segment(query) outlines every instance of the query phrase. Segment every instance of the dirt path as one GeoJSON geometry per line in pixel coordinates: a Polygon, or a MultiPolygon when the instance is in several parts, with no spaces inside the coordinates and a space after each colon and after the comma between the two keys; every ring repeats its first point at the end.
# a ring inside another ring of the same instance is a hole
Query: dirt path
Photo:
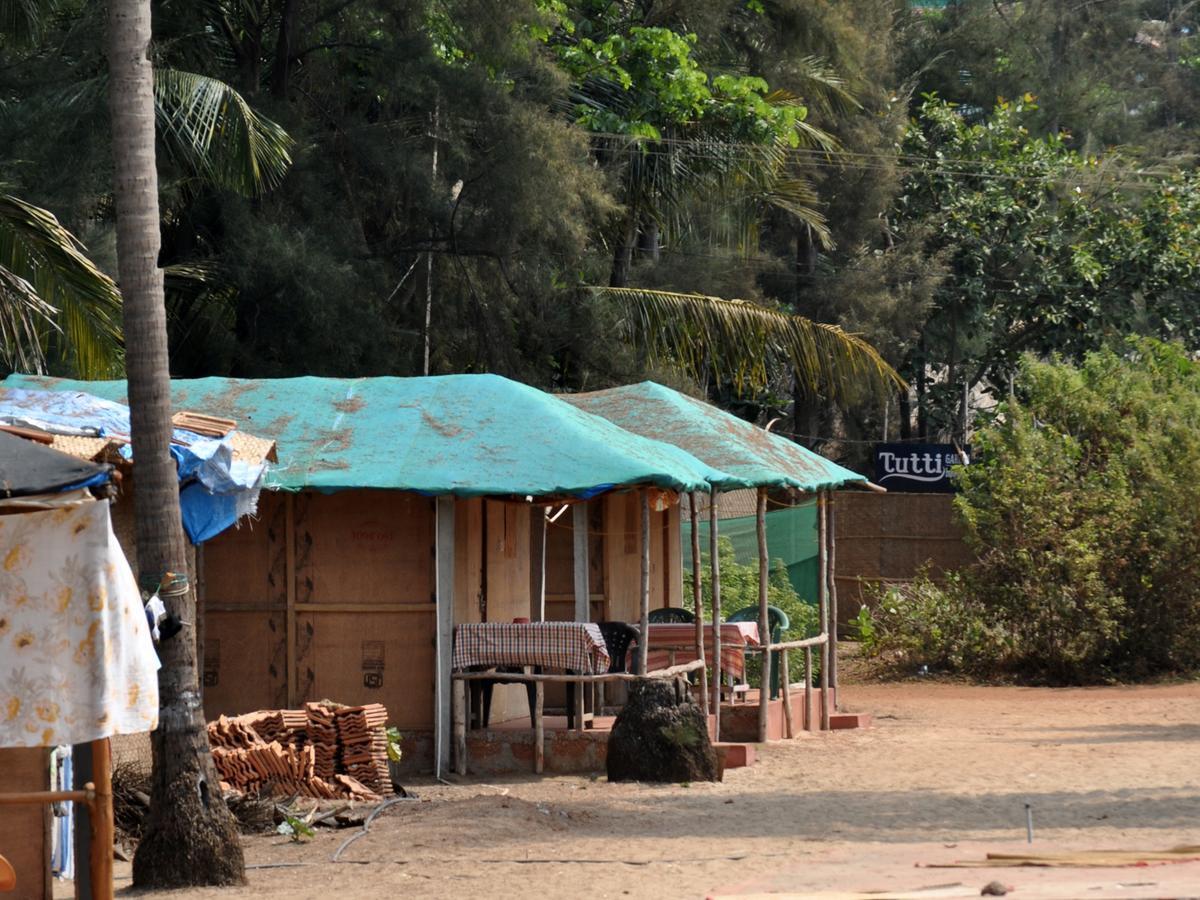
{"type": "Polygon", "coordinates": [[[341,856],[346,865],[328,863],[350,831],[324,832],[305,846],[292,845],[274,836],[249,838],[246,852],[251,865],[301,865],[251,869],[246,889],[183,892],[173,896],[314,898],[404,895],[423,897],[680,897],[844,890],[897,890],[960,883],[960,896],[978,896],[980,886],[995,878],[1018,888],[1017,896],[1127,897],[1200,895],[1200,862],[1142,869],[1066,870],[914,869],[916,863],[980,857],[987,850],[1025,848],[1024,802],[1033,804],[1037,848],[1161,848],[1200,843],[1200,685],[1057,690],[918,684],[843,687],[846,706],[875,713],[876,727],[768,746],[754,768],[730,771],[724,784],[680,786],[615,785],[582,777],[519,778],[454,785],[415,785],[423,800],[396,804],[341,856]]]}

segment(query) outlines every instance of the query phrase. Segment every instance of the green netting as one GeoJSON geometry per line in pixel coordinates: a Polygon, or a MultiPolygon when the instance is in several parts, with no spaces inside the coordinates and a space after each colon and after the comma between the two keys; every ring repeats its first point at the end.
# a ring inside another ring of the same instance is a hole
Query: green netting
{"type": "MultiPolygon", "coordinates": [[[[710,482],[723,483],[730,477],[670,444],[646,439],[531,387],[495,375],[456,375],[439,377],[338,379],[314,377],[253,380],[214,378],[172,381],[173,408],[232,418],[244,432],[277,440],[279,464],[271,467],[265,485],[286,491],[307,488],[329,491],[358,488],[382,488],[464,496],[589,496],[614,487],[649,485],[676,490],[708,490],[710,482]]],[[[4,383],[10,387],[86,392],[109,400],[126,401],[125,381],[89,382],[12,375],[4,383]]]]}
{"type": "MultiPolygon", "coordinates": [[[[782,561],[787,570],[789,580],[801,599],[814,605],[818,602],[819,552],[816,502],[813,500],[797,506],[769,511],[766,516],[768,553],[771,562],[782,561]]],[[[720,519],[718,535],[732,543],[736,560],[742,564],[758,565],[758,554],[756,520],[754,516],[720,519]]],[[[684,572],[691,572],[691,524],[685,516],[681,526],[684,572]]],[[[708,565],[710,524],[702,519],[699,526],[702,565],[708,565]]]]}
{"type": "Polygon", "coordinates": [[[653,382],[582,394],[564,394],[560,396],[581,409],[603,417],[624,429],[654,440],[673,444],[731,477],[716,485],[721,490],[761,486],[793,488],[809,492],[865,481],[864,477],[816,454],[797,444],[708,404],[653,382]]]}

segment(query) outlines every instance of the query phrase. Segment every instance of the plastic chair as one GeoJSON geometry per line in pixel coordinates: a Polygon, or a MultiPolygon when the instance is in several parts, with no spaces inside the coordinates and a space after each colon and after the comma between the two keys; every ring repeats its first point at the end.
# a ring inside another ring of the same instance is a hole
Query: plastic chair
{"type": "MultiPolygon", "coordinates": [[[[770,632],[769,643],[782,643],[782,635],[790,626],[790,619],[783,610],[773,606],[768,606],[768,627],[770,632]]],[[[770,654],[770,687],[772,700],[779,695],[780,681],[780,651],[775,651],[770,654]]],[[[757,623],[759,619],[759,609],[756,605],[738,610],[726,618],[726,622],[750,622],[757,623]]]]}
{"type": "Polygon", "coordinates": [[[688,610],[680,607],[663,607],[649,611],[648,623],[654,624],[675,623],[695,623],[695,615],[688,610]]]}
{"type": "Polygon", "coordinates": [[[626,622],[602,622],[597,624],[604,639],[610,658],[609,673],[622,673],[627,672],[627,661],[629,646],[638,638],[638,630],[626,622]]]}

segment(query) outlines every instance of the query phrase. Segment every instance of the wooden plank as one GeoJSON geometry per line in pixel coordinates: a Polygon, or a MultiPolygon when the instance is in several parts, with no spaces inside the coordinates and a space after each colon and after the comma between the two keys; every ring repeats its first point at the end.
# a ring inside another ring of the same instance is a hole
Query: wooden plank
{"type": "Polygon", "coordinates": [[[638,672],[643,674],[647,673],[650,597],[650,517],[649,492],[643,489],[640,493],[641,509],[642,553],[641,564],[640,622],[642,639],[638,640],[638,672]]]}
{"type": "Polygon", "coordinates": [[[435,733],[435,774],[440,776],[442,771],[449,771],[451,717],[450,702],[454,613],[455,542],[455,499],[451,496],[440,496],[436,502],[436,532],[435,537],[437,625],[436,634],[435,733]]]}
{"type": "Polygon", "coordinates": [[[804,647],[805,663],[804,700],[803,725],[805,730],[811,732],[813,729],[813,715],[811,698],[812,674],[812,651],[810,647],[804,647]]]}
{"type": "Polygon", "coordinates": [[[199,662],[203,688],[202,695],[205,716],[210,720],[222,715],[236,715],[256,710],[294,706],[288,702],[288,658],[285,638],[286,626],[286,610],[259,610],[234,607],[228,610],[209,610],[205,617],[205,640],[199,662]]]}
{"type": "Polygon", "coordinates": [[[532,507],[531,512],[530,534],[531,562],[530,593],[530,603],[529,618],[534,622],[545,621],[546,615],[546,551],[547,531],[545,509],[541,507],[532,507]]]}
{"type": "Polygon", "coordinates": [[[397,614],[429,613],[437,611],[437,603],[394,603],[384,604],[362,603],[299,603],[294,606],[294,610],[299,613],[364,613],[397,614]]]}
{"type": "Polygon", "coordinates": [[[589,542],[588,501],[582,501],[572,506],[573,536],[573,579],[575,604],[573,621],[585,622],[590,620],[589,599],[590,595],[589,582],[589,542]]]}
{"type": "MultiPolygon", "coordinates": [[[[20,893],[4,895],[49,899],[53,894],[53,884],[50,868],[52,811],[50,805],[40,803],[4,806],[0,816],[0,849],[15,869],[20,893]]],[[[46,791],[50,788],[48,758],[49,748],[0,748],[0,795],[21,794],[46,791]]],[[[75,821],[86,822],[87,816],[81,816],[75,821]]]]}
{"type": "MultiPolygon", "coordinates": [[[[769,626],[768,598],[769,578],[769,554],[766,531],[767,488],[759,487],[757,491],[756,528],[758,551],[758,576],[759,638],[761,643],[765,645],[771,642],[771,632],[769,626]]],[[[768,740],[769,707],[771,688],[771,653],[764,651],[762,657],[761,678],[758,717],[758,741],[762,743],[768,740]]]]}
{"type": "Polygon", "coordinates": [[[288,707],[294,709],[299,707],[297,643],[296,594],[296,539],[294,494],[288,492],[285,498],[285,569],[286,603],[285,625],[286,631],[286,686],[288,707]]]}
{"type": "Polygon", "coordinates": [[[721,635],[720,631],[721,615],[719,548],[719,494],[714,487],[710,494],[710,555],[712,600],[711,623],[713,634],[712,682],[713,688],[712,714],[714,718],[714,741],[720,741],[721,697],[721,635]]]}
{"type": "MultiPolygon", "coordinates": [[[[695,614],[695,639],[697,656],[701,660],[705,660],[705,648],[703,630],[702,562],[700,550],[699,519],[697,504],[698,492],[692,491],[689,496],[691,553],[692,559],[692,588],[693,610],[695,614]]],[[[707,720],[710,707],[708,692],[707,669],[701,672],[700,685],[701,712],[707,720]]]]}

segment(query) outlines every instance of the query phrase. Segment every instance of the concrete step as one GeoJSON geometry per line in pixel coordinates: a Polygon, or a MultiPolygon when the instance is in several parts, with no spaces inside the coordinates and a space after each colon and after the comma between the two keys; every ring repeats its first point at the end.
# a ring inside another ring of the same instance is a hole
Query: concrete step
{"type": "Polygon", "coordinates": [[[754,745],[745,743],[723,742],[716,742],[712,745],[722,761],[722,768],[727,769],[738,768],[753,765],[755,761],[755,750],[754,745]]]}
{"type": "Polygon", "coordinates": [[[864,728],[871,726],[871,715],[867,713],[846,713],[834,713],[830,715],[830,726],[831,730],[838,730],[864,728]]]}

